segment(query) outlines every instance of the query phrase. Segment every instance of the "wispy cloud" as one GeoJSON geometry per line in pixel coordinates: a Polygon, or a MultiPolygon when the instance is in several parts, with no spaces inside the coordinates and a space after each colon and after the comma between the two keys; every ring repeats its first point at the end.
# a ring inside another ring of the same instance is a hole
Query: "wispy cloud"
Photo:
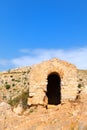
{"type": "Polygon", "coordinates": [[[61,49],[33,49],[35,50],[22,49],[21,52],[27,55],[18,58],[14,58],[12,61],[12,65],[13,64],[16,66],[25,66],[35,64],[41,62],[41,61],[50,59],[55,57],[60,59],[65,60],[76,65],[79,69],[87,69],[87,47],[83,47],[85,48],[80,48],[67,50],[61,49]]]}
{"type": "Polygon", "coordinates": [[[2,70],[12,68],[25,66],[29,66],[40,62],[46,60],[50,59],[55,57],[61,59],[61,60],[65,60],[71,63],[76,65],[78,67],[76,68],[83,69],[87,69],[87,47],[83,47],[85,48],[79,48],[67,50],[61,49],[22,49],[18,52],[21,53],[22,56],[11,59],[10,60],[6,59],[0,59],[0,70],[2,70]]]}

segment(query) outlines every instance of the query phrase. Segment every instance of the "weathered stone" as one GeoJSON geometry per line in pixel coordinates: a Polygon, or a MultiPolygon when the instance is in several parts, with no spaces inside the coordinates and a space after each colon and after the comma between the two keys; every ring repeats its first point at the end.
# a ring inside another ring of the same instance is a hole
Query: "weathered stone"
{"type": "Polygon", "coordinates": [[[17,114],[19,115],[22,114],[23,110],[23,108],[19,103],[17,107],[14,107],[13,111],[17,114]]]}
{"type": "MultiPolygon", "coordinates": [[[[42,63],[28,67],[19,68],[7,71],[8,72],[0,72],[0,102],[2,101],[6,101],[6,102],[19,96],[24,92],[29,90],[29,94],[28,105],[37,105],[39,104],[44,105],[44,97],[48,98],[48,90],[49,82],[48,80],[49,76],[53,74],[55,77],[56,75],[58,79],[59,77],[60,83],[58,83],[60,88],[59,89],[60,92],[57,91],[57,93],[53,94],[53,92],[49,95],[54,95],[54,99],[57,100],[55,95],[57,94],[60,95],[60,103],[62,103],[66,100],[75,100],[76,97],[79,92],[84,95],[85,94],[87,94],[87,71],[85,70],[79,70],[73,65],[69,63],[55,58],[55,59],[50,60],[42,62],[42,63]],[[6,85],[10,85],[10,88],[8,89],[7,90],[6,85]],[[79,83],[81,87],[79,90],[79,85],[79,83]],[[61,94],[58,94],[59,93],[61,94]]],[[[47,105],[48,103],[49,105],[49,99],[47,99],[45,103],[45,106],[47,101],[48,101],[47,105]]],[[[55,89],[56,87],[55,82],[53,85],[55,89]]],[[[54,100],[52,96],[50,100],[54,100]]]]}
{"type": "MultiPolygon", "coordinates": [[[[78,81],[77,80],[77,68],[73,65],[64,61],[59,60],[55,58],[55,59],[50,60],[42,62],[42,63],[32,66],[32,68],[29,74],[29,84],[30,82],[29,89],[29,94],[30,98],[28,99],[28,103],[29,105],[34,104],[34,105],[41,104],[43,105],[44,104],[43,99],[44,101],[44,96],[48,96],[46,94],[47,92],[48,78],[50,74],[57,74],[59,77],[61,81],[60,84],[60,90],[59,90],[61,94],[61,102],[63,102],[66,100],[64,99],[75,100],[77,92],[78,81]],[[32,94],[32,98],[31,96],[32,94]]],[[[56,87],[55,85],[54,87],[56,87]]],[[[56,98],[55,99],[56,101],[56,98]]]]}
{"type": "Polygon", "coordinates": [[[4,107],[5,112],[7,110],[11,110],[11,106],[7,103],[5,102],[1,102],[0,105],[0,111],[2,108],[2,111],[4,107]]]}

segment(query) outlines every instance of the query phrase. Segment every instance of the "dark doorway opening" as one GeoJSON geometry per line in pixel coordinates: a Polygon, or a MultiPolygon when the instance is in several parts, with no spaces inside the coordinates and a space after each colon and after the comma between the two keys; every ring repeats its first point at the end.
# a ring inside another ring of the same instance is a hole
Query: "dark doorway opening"
{"type": "Polygon", "coordinates": [[[47,81],[48,79],[47,92],[46,94],[48,98],[48,104],[55,105],[57,105],[61,103],[61,87],[60,83],[61,85],[61,80],[60,76],[56,73],[52,73],[49,75],[48,76],[47,81]]]}

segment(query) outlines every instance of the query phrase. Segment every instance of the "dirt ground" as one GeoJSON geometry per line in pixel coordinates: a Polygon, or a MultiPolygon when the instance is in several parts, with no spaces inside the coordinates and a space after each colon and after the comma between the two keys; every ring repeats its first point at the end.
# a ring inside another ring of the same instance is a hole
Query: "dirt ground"
{"type": "Polygon", "coordinates": [[[23,112],[23,114],[19,115],[18,115],[15,113],[9,108],[4,108],[0,107],[0,130],[87,130],[87,95],[82,95],[80,101],[70,102],[72,101],[67,101],[66,103],[58,105],[59,106],[53,106],[49,105],[48,108],[49,109],[44,108],[41,106],[36,107],[32,107],[23,112]]]}

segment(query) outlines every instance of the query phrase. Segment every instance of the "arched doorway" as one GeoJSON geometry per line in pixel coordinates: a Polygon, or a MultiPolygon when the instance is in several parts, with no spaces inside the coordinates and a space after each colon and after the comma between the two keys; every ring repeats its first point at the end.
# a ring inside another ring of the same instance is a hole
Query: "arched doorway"
{"type": "Polygon", "coordinates": [[[55,105],[57,105],[61,103],[61,87],[60,83],[61,85],[61,80],[60,76],[56,73],[54,73],[56,72],[52,73],[49,75],[48,76],[47,81],[48,79],[47,92],[46,94],[48,98],[48,104],[55,105]]]}

